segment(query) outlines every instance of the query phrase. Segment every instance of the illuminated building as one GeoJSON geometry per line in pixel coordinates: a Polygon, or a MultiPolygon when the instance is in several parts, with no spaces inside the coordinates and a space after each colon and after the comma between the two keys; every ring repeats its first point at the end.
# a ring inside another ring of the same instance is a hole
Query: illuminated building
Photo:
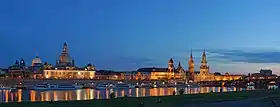
{"type": "MultiPolygon", "coordinates": [[[[202,55],[201,65],[200,67],[200,71],[197,75],[196,73],[194,74],[193,75],[194,78],[193,79],[194,82],[207,81],[220,81],[235,80],[241,79],[242,75],[231,75],[228,73],[227,73],[224,75],[217,75],[209,73],[209,66],[207,64],[205,49],[202,55]]],[[[190,70],[194,68],[190,67],[189,67],[189,71],[193,71],[194,70],[190,70]]],[[[193,65],[193,61],[191,61],[191,64],[189,63],[190,64],[188,65],[193,65]]],[[[190,59],[194,59],[192,57],[192,54],[190,59]]]]}
{"type": "Polygon", "coordinates": [[[85,67],[83,68],[79,68],[75,66],[74,58],[73,60],[68,53],[68,47],[66,43],[64,43],[63,48],[63,50],[55,66],[53,66],[47,63],[44,64],[44,69],[43,74],[44,78],[49,79],[49,78],[56,79],[93,79],[95,76],[95,68],[93,65],[89,64],[85,67]]]}
{"type": "Polygon", "coordinates": [[[174,64],[174,62],[172,58],[171,58],[168,63],[168,68],[154,68],[156,67],[150,68],[142,68],[138,69],[135,77],[136,80],[162,80],[179,79],[186,79],[186,73],[180,63],[180,61],[177,68],[178,69],[175,69],[174,64]]]}
{"type": "Polygon", "coordinates": [[[19,63],[16,59],[15,63],[16,64],[14,64],[8,68],[8,75],[11,77],[29,77],[31,73],[31,71],[30,67],[29,67],[25,65],[25,60],[24,62],[23,57],[20,61],[19,63]]]}
{"type": "Polygon", "coordinates": [[[261,69],[259,72],[261,73],[257,73],[249,74],[247,78],[248,79],[252,80],[256,80],[271,79],[276,79],[279,77],[275,74],[272,74],[272,70],[268,69],[261,69]]]}
{"type": "Polygon", "coordinates": [[[39,56],[37,56],[32,60],[32,64],[30,68],[31,68],[33,75],[34,78],[42,78],[43,76],[43,65],[41,59],[40,60],[39,56]]]}

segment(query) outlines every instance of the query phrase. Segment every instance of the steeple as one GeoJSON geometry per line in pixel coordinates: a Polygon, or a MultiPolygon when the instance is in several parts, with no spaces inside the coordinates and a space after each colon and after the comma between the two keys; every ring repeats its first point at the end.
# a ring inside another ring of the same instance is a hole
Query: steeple
{"type": "Polygon", "coordinates": [[[179,60],[178,67],[179,68],[180,67],[181,69],[181,64],[179,60]]]}
{"type": "Polygon", "coordinates": [[[194,73],[194,69],[195,65],[194,67],[194,61],[192,53],[192,49],[191,51],[189,61],[188,65],[189,63],[189,71],[190,73],[194,73]]]}
{"type": "Polygon", "coordinates": [[[208,75],[209,73],[209,68],[207,64],[206,55],[206,53],[204,49],[202,56],[201,64],[200,69],[200,74],[203,75],[208,75]]]}
{"type": "Polygon", "coordinates": [[[169,61],[169,63],[173,63],[173,59],[171,58],[169,61]]]}
{"type": "Polygon", "coordinates": [[[207,63],[206,56],[205,48],[202,55],[202,59],[201,63],[205,63],[206,64],[207,63]]]}
{"type": "Polygon", "coordinates": [[[72,65],[74,68],[75,64],[75,61],[73,57],[72,61],[72,65]]]}
{"type": "Polygon", "coordinates": [[[192,49],[190,55],[189,63],[194,63],[193,55],[192,54],[192,49]]]}
{"type": "Polygon", "coordinates": [[[178,66],[176,70],[178,71],[176,72],[184,72],[184,70],[182,66],[181,65],[180,61],[179,60],[178,66]]]}
{"type": "Polygon", "coordinates": [[[171,58],[168,63],[168,71],[167,69],[168,75],[168,79],[170,79],[174,77],[174,70],[175,70],[174,66],[173,59],[171,58]]]}

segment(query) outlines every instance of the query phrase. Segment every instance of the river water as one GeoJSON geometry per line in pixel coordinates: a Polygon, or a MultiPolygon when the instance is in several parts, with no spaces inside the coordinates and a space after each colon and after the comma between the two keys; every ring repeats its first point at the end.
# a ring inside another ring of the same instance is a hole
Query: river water
{"type": "Polygon", "coordinates": [[[13,102],[32,101],[30,102],[39,101],[52,101],[50,100],[57,101],[80,100],[102,99],[109,99],[110,97],[110,93],[114,92],[116,97],[122,97],[126,95],[132,97],[136,97],[155,96],[159,96],[172,95],[173,91],[180,92],[177,90],[183,89],[185,90],[184,94],[196,94],[200,93],[219,92],[225,92],[234,91],[247,90],[245,89],[238,89],[234,87],[201,87],[197,88],[143,88],[123,89],[110,89],[104,90],[88,89],[72,90],[54,91],[50,91],[20,90],[22,89],[10,91],[11,90],[0,90],[0,102],[13,102]]]}

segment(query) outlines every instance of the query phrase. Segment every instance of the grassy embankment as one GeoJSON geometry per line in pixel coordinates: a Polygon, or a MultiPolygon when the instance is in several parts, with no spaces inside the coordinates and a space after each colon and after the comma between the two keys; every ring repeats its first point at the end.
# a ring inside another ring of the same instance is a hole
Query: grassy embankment
{"type": "Polygon", "coordinates": [[[236,100],[240,100],[250,98],[257,98],[274,95],[275,96],[280,96],[280,90],[259,90],[257,91],[246,91],[238,92],[216,93],[200,94],[192,95],[185,95],[171,96],[153,97],[131,98],[119,98],[108,100],[99,100],[77,101],[60,101],[51,103],[49,102],[35,102],[9,103],[4,103],[0,106],[9,107],[60,107],[140,107],[140,102],[144,102],[144,106],[141,107],[172,107],[178,106],[177,107],[188,105],[191,104],[197,104],[222,101],[236,100]],[[163,103],[156,103],[156,99],[160,98],[162,102],[163,103]]]}

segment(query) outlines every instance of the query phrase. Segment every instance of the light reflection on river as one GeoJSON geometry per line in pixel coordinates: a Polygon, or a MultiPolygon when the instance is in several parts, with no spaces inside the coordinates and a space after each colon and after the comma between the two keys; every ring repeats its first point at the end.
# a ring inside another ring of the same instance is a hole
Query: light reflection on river
{"type": "MultiPolygon", "coordinates": [[[[113,92],[115,92],[115,96],[120,97],[127,95],[127,96],[134,97],[156,96],[158,96],[172,95],[174,91],[179,92],[177,91],[183,88],[135,88],[133,89],[125,89],[115,90],[111,89],[103,90],[88,89],[74,90],[64,91],[66,90],[60,91],[44,91],[24,90],[18,90],[14,91],[4,90],[0,90],[0,94],[1,98],[0,97],[0,102],[15,102],[30,101],[34,102],[35,101],[52,101],[50,100],[57,101],[80,100],[101,99],[109,99],[109,94],[113,92]]],[[[238,89],[234,87],[230,88],[224,87],[202,87],[198,88],[185,88],[185,94],[196,94],[201,93],[218,92],[223,91],[221,92],[238,91],[238,89]]],[[[240,89],[243,90],[245,89],[240,89]]]]}

